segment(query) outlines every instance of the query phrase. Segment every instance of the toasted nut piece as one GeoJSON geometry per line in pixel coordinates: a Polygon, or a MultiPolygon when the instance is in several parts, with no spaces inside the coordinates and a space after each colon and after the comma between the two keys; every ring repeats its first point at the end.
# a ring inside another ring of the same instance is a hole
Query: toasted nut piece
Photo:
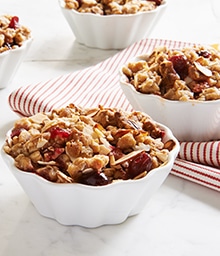
{"type": "Polygon", "coordinates": [[[203,74],[208,77],[211,77],[212,75],[212,71],[209,69],[203,66],[199,63],[198,62],[194,62],[194,64],[199,71],[203,74]]]}

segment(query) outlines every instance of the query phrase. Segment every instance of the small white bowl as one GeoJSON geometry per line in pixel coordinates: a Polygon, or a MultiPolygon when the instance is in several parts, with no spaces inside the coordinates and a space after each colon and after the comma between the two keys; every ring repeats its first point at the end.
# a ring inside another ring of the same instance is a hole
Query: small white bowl
{"type": "MultiPolygon", "coordinates": [[[[220,140],[220,100],[206,101],[191,100],[187,101],[178,101],[168,100],[161,97],[157,95],[151,94],[144,94],[139,92],[127,81],[127,77],[123,73],[121,66],[120,73],[120,85],[124,93],[128,100],[131,104],[134,109],[144,112],[151,116],[154,120],[161,123],[165,125],[171,129],[175,137],[180,141],[201,141],[220,140]]],[[[146,60],[146,55],[142,55],[144,56],[139,56],[129,61],[130,62],[134,62],[140,60],[146,60]]]]}
{"type": "Polygon", "coordinates": [[[127,47],[133,43],[142,39],[148,36],[159,19],[163,13],[168,3],[165,2],[152,11],[144,12],[140,12],[135,14],[119,15],[100,15],[89,13],[81,13],[76,11],[72,9],[65,9],[63,0],[59,0],[59,4],[61,8],[62,12],[70,26],[75,36],[76,40],[80,43],[90,47],[104,49],[122,49],[127,47]]]}
{"type": "Polygon", "coordinates": [[[121,223],[129,217],[140,213],[144,208],[149,200],[162,184],[170,172],[172,168],[175,159],[179,151],[179,143],[168,128],[162,125],[158,125],[165,131],[164,142],[172,139],[175,143],[174,148],[170,151],[167,163],[157,168],[152,170],[143,178],[136,180],[127,180],[119,181],[103,186],[92,186],[74,183],[66,184],[59,184],[50,182],[43,178],[35,174],[19,170],[15,167],[13,158],[5,153],[2,148],[2,157],[11,171],[26,193],[37,210],[43,216],[51,218],[64,225],[77,225],[92,228],[104,225],[121,223]]]}
{"type": "Polygon", "coordinates": [[[6,88],[12,81],[15,75],[17,70],[25,57],[31,45],[33,39],[31,38],[28,39],[22,43],[22,46],[16,48],[11,50],[8,50],[2,53],[0,53],[0,89],[6,88]]]}

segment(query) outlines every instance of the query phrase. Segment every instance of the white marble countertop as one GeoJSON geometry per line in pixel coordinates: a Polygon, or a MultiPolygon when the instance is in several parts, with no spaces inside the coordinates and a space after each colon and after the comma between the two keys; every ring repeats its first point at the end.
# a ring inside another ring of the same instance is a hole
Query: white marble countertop
{"type": "MultiPolygon", "coordinates": [[[[72,255],[83,256],[110,256],[114,255],[118,256],[149,255],[154,256],[219,255],[220,249],[220,194],[215,191],[171,175],[170,174],[160,189],[153,197],[142,213],[128,219],[123,224],[112,226],[105,226],[94,229],[88,229],[76,226],[63,226],[52,220],[39,215],[17,182],[1,159],[0,164],[0,256],[29,255],[33,256],[40,255],[54,256],[58,255],[67,256],[72,255]]],[[[0,145],[4,142],[6,132],[12,125],[17,116],[8,106],[7,98],[11,91],[20,86],[38,82],[95,64],[113,55],[117,51],[106,51],[87,48],[75,42],[74,38],[58,6],[57,0],[40,0],[36,1],[22,0],[1,0],[1,14],[10,14],[19,16],[22,23],[29,26],[32,30],[34,38],[33,44],[25,60],[20,67],[13,81],[9,87],[0,91],[0,145]]],[[[204,43],[216,43],[219,36],[215,33],[219,30],[211,11],[209,0],[167,0],[169,5],[165,13],[152,33],[150,38],[159,38],[204,43]]]]}

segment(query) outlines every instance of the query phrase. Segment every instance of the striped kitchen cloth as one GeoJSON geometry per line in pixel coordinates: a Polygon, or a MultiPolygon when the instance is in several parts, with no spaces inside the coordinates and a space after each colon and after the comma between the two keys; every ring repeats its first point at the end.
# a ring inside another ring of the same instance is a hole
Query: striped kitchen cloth
{"type": "Polygon", "coordinates": [[[180,149],[179,154],[175,162],[171,173],[175,175],[197,183],[216,190],[220,192],[220,141],[211,141],[209,142],[180,142],[180,149]]]}
{"type": "MultiPolygon", "coordinates": [[[[156,47],[162,45],[173,48],[179,48],[194,45],[191,43],[159,39],[144,39],[135,43],[111,57],[91,67],[45,81],[39,83],[21,87],[12,92],[9,96],[9,104],[13,111],[23,116],[29,116],[41,112],[48,112],[54,108],[62,107],[72,103],[84,107],[91,107],[100,104],[106,107],[117,107],[126,110],[133,110],[122,91],[119,85],[119,67],[135,56],[150,52],[156,47]]],[[[179,155],[175,162],[171,173],[182,178],[189,180],[213,189],[220,191],[220,185],[219,152],[220,142],[217,141],[213,142],[182,142],[179,155]]]]}

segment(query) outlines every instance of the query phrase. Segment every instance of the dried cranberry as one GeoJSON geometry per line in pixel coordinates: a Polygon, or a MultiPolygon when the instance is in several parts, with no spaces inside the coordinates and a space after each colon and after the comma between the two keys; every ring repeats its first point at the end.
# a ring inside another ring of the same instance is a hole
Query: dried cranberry
{"type": "Polygon", "coordinates": [[[115,160],[119,159],[120,158],[124,155],[121,149],[120,149],[116,147],[112,147],[111,153],[110,154],[114,156],[115,160]]]}
{"type": "Polygon", "coordinates": [[[191,88],[192,92],[196,94],[197,94],[201,93],[204,89],[209,87],[209,84],[208,83],[204,81],[205,82],[196,83],[195,82],[191,88]]]}
{"type": "Polygon", "coordinates": [[[11,20],[8,27],[13,29],[17,29],[19,26],[19,18],[17,16],[13,16],[11,19],[11,20]]]}
{"type": "Polygon", "coordinates": [[[152,166],[152,160],[150,155],[145,152],[142,152],[140,153],[134,157],[128,162],[129,164],[127,171],[127,178],[130,179],[134,178],[145,171],[149,172],[151,170],[152,166]]]}
{"type": "Polygon", "coordinates": [[[96,171],[98,170],[90,169],[92,170],[87,170],[81,173],[83,174],[79,177],[78,182],[79,183],[87,185],[98,186],[106,185],[109,184],[109,180],[108,179],[105,175],[104,173],[100,172],[96,171]]]}
{"type": "Polygon", "coordinates": [[[198,54],[200,56],[204,57],[205,58],[209,58],[211,55],[211,53],[205,50],[201,50],[198,54]]]}
{"type": "Polygon", "coordinates": [[[163,0],[148,0],[154,2],[156,2],[154,3],[158,6],[162,4],[163,0]]]}
{"type": "Polygon", "coordinates": [[[80,8],[82,4],[82,0],[77,0],[77,1],[79,5],[80,8]]]}
{"type": "Polygon", "coordinates": [[[188,74],[188,63],[186,57],[183,55],[175,55],[171,57],[170,56],[169,61],[171,61],[175,70],[180,77],[182,79],[186,78],[188,74]]]}
{"type": "Polygon", "coordinates": [[[70,134],[70,131],[69,131],[65,129],[63,129],[59,127],[54,127],[50,129],[51,139],[59,138],[62,139],[68,138],[70,134]]]}
{"type": "Polygon", "coordinates": [[[11,135],[11,139],[12,138],[16,136],[19,136],[22,130],[25,130],[22,128],[14,128],[11,132],[10,137],[11,135]]]}
{"type": "Polygon", "coordinates": [[[158,137],[163,138],[164,138],[164,137],[166,134],[167,133],[163,130],[160,131],[160,136],[158,137]]]}
{"type": "Polygon", "coordinates": [[[64,152],[64,148],[55,148],[52,150],[46,150],[44,153],[44,160],[47,161],[55,160],[57,158],[64,152]]]}

